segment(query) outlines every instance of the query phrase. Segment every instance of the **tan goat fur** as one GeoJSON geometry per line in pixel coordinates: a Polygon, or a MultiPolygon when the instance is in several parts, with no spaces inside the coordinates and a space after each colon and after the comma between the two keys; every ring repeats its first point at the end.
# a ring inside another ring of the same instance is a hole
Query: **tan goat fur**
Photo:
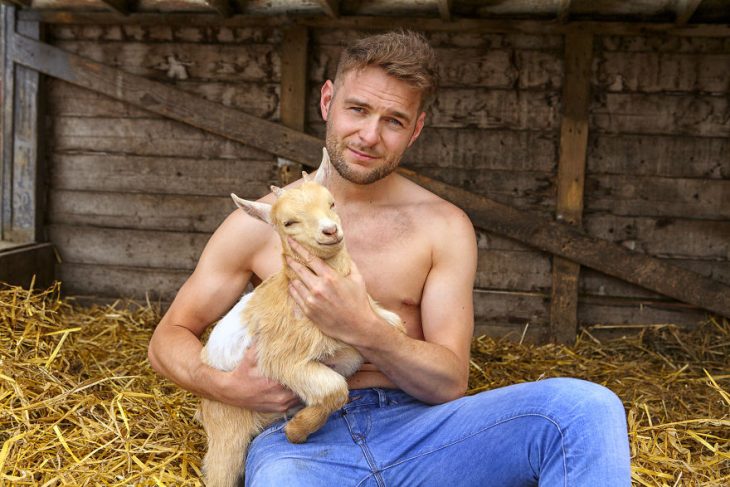
{"type": "MultiPolygon", "coordinates": [[[[325,335],[301,312],[289,294],[288,288],[290,280],[296,277],[284,259],[284,268],[267,279],[252,293],[242,298],[241,309],[233,308],[237,320],[234,326],[244,327],[235,332],[246,338],[241,341],[238,349],[248,347],[252,338],[256,342],[258,366],[264,375],[288,387],[302,399],[304,407],[291,418],[283,430],[292,443],[303,443],[309,435],[321,428],[331,414],[343,406],[349,397],[346,377],[354,373],[362,364],[363,358],[353,347],[325,335]]],[[[305,175],[305,181],[297,189],[283,190],[271,187],[278,199],[271,207],[262,203],[246,201],[232,195],[236,204],[247,212],[273,225],[281,238],[283,253],[301,262],[286,240],[290,236],[314,255],[322,259],[340,275],[347,276],[350,272],[351,260],[344,243],[340,219],[334,211],[332,194],[317,181],[312,181],[305,175]]],[[[263,428],[280,418],[280,414],[267,414],[239,408],[203,398],[201,405],[200,418],[208,437],[208,450],[203,462],[207,486],[212,487],[230,487],[242,481],[246,454],[250,442],[263,428]]],[[[217,365],[212,347],[215,328],[201,355],[204,362],[217,368],[231,370],[235,364],[217,365]]],[[[398,315],[382,308],[371,299],[371,304],[375,312],[389,323],[403,331],[403,325],[398,315]]],[[[317,179],[322,177],[330,161],[325,150],[317,179]]],[[[235,358],[236,364],[244,354],[239,350],[235,358]]],[[[220,339],[230,341],[230,336],[220,339]]]]}

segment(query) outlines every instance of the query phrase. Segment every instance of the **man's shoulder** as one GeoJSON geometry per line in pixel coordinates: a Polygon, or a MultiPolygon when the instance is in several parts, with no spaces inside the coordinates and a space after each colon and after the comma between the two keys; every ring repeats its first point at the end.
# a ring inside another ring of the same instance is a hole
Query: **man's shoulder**
{"type": "Polygon", "coordinates": [[[437,195],[425,188],[415,183],[404,177],[399,175],[403,189],[404,205],[408,207],[416,216],[433,228],[441,231],[443,226],[449,227],[458,226],[463,226],[467,228],[473,228],[470,220],[468,216],[461,208],[437,195]]]}

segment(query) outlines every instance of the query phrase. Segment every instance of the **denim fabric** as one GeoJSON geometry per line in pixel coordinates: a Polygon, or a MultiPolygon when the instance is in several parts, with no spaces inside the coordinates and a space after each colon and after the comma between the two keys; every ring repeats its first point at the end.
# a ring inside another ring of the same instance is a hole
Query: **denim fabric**
{"type": "Polygon", "coordinates": [[[351,390],[349,403],[331,416],[325,426],[300,445],[288,444],[283,431],[284,421],[276,423],[260,434],[251,445],[246,466],[246,485],[252,487],[339,486],[500,486],[630,486],[630,459],[624,408],[617,396],[603,386],[576,379],[549,379],[500,388],[435,406],[425,404],[398,390],[384,389],[351,390]]]}

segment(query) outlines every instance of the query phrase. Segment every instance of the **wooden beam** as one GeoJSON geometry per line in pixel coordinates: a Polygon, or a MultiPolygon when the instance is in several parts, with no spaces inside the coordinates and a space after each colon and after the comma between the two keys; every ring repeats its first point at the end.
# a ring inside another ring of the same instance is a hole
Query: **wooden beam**
{"type": "Polygon", "coordinates": [[[12,39],[13,53],[15,62],[54,77],[128,103],[135,106],[222,136],[307,165],[316,164],[321,160],[322,142],[318,139],[281,125],[252,116],[235,109],[212,102],[162,83],[149,80],[143,77],[132,75],[43,43],[16,34],[12,39]]]}
{"type": "Polygon", "coordinates": [[[252,26],[280,27],[295,23],[312,28],[334,29],[387,30],[405,28],[421,31],[450,32],[549,34],[564,34],[575,27],[591,32],[595,35],[634,36],[658,34],[681,36],[730,37],[730,24],[698,24],[679,26],[673,23],[640,23],[583,21],[566,24],[532,20],[461,19],[450,22],[425,17],[415,18],[348,16],[335,19],[323,17],[299,17],[295,20],[288,16],[272,16],[268,17],[244,15],[237,15],[223,19],[217,14],[174,14],[135,13],[125,17],[118,14],[104,13],[75,13],[52,11],[21,10],[18,18],[52,24],[111,25],[121,24],[148,25],[242,27],[252,26]]]}
{"type": "Polygon", "coordinates": [[[233,10],[228,0],[204,0],[204,3],[216,11],[221,16],[225,18],[231,17],[233,14],[233,10]]]}
{"type": "Polygon", "coordinates": [[[128,0],[101,0],[101,2],[113,11],[117,13],[125,16],[130,13],[128,0]]]}
{"type": "MultiPolygon", "coordinates": [[[[280,119],[284,126],[304,133],[305,127],[307,96],[307,77],[309,34],[308,28],[303,26],[293,26],[285,31],[280,51],[281,65],[280,112],[280,119]]],[[[302,166],[286,159],[279,158],[278,164],[279,168],[279,183],[285,185],[301,177],[302,166]]]]}
{"type": "Polygon", "coordinates": [[[323,10],[327,16],[334,19],[338,18],[339,14],[339,0],[317,0],[317,2],[323,10]]]}
{"type": "Polygon", "coordinates": [[[51,285],[55,277],[55,266],[58,260],[52,244],[46,243],[20,246],[8,249],[0,250],[0,281],[28,288],[32,281],[35,288],[44,289],[51,285]]]}
{"type": "Polygon", "coordinates": [[[426,177],[400,167],[399,172],[415,182],[459,206],[467,212],[476,226],[562,257],[620,279],[730,318],[730,286],[682,268],[676,267],[651,256],[630,250],[617,244],[589,236],[579,229],[562,223],[551,221],[450,185],[426,177]]]}
{"type": "MultiPolygon", "coordinates": [[[[323,143],[320,139],[206,100],[157,82],[123,72],[22,36],[13,36],[12,41],[15,61],[46,74],[173,119],[280,156],[299,161],[308,167],[318,167],[323,143]]],[[[594,238],[575,228],[539,217],[401,168],[400,173],[460,206],[470,215],[477,226],[535,247],[684,302],[730,317],[730,287],[692,272],[672,266],[650,256],[634,252],[614,243],[594,238]]]]}
{"type": "Polygon", "coordinates": [[[694,14],[702,1],[703,0],[676,0],[676,15],[675,24],[678,26],[685,26],[694,14]]]}
{"type": "Polygon", "coordinates": [[[32,4],[32,0],[4,0],[0,3],[2,3],[9,6],[15,6],[19,8],[31,8],[32,4]]]}
{"type": "Polygon", "coordinates": [[[438,0],[438,8],[440,17],[442,21],[446,22],[450,22],[452,19],[451,11],[453,0],[438,0]]]}
{"type": "Polygon", "coordinates": [[[558,22],[563,23],[567,22],[569,18],[570,12],[571,0],[561,0],[558,7],[557,18],[558,22]]]}
{"type": "MultiPolygon", "coordinates": [[[[580,227],[582,218],[586,157],[587,151],[591,72],[593,53],[593,34],[576,30],[565,36],[564,47],[564,59],[565,73],[563,85],[563,109],[560,140],[557,184],[556,219],[580,227]]],[[[558,256],[553,256],[553,262],[549,332],[551,340],[563,343],[573,343],[577,331],[578,287],[580,265],[558,256]]]]}
{"type": "Polygon", "coordinates": [[[2,37],[0,44],[0,52],[2,52],[2,88],[1,92],[2,116],[1,122],[2,130],[2,159],[0,163],[0,240],[10,240],[10,235],[12,228],[13,162],[13,150],[14,96],[15,66],[13,59],[13,53],[10,45],[15,31],[15,19],[16,7],[2,6],[2,37]]]}

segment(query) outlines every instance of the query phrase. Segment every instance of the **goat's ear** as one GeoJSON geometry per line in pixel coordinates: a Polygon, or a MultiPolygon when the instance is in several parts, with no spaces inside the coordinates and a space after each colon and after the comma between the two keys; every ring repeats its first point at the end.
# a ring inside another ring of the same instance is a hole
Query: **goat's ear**
{"type": "Polygon", "coordinates": [[[314,181],[322,185],[326,185],[328,173],[330,169],[330,165],[331,163],[326,147],[323,147],[322,152],[322,160],[318,170],[314,179],[314,181]]]}
{"type": "Polygon", "coordinates": [[[311,177],[310,176],[306,171],[302,171],[302,177],[304,181],[305,182],[309,182],[311,181],[311,177]]]}
{"type": "Polygon", "coordinates": [[[279,187],[272,185],[271,184],[270,189],[278,199],[280,197],[287,191],[279,187]]]}
{"type": "Polygon", "coordinates": [[[245,200],[232,193],[231,196],[236,205],[246,213],[266,223],[271,224],[271,211],[272,205],[265,203],[245,200]]]}

